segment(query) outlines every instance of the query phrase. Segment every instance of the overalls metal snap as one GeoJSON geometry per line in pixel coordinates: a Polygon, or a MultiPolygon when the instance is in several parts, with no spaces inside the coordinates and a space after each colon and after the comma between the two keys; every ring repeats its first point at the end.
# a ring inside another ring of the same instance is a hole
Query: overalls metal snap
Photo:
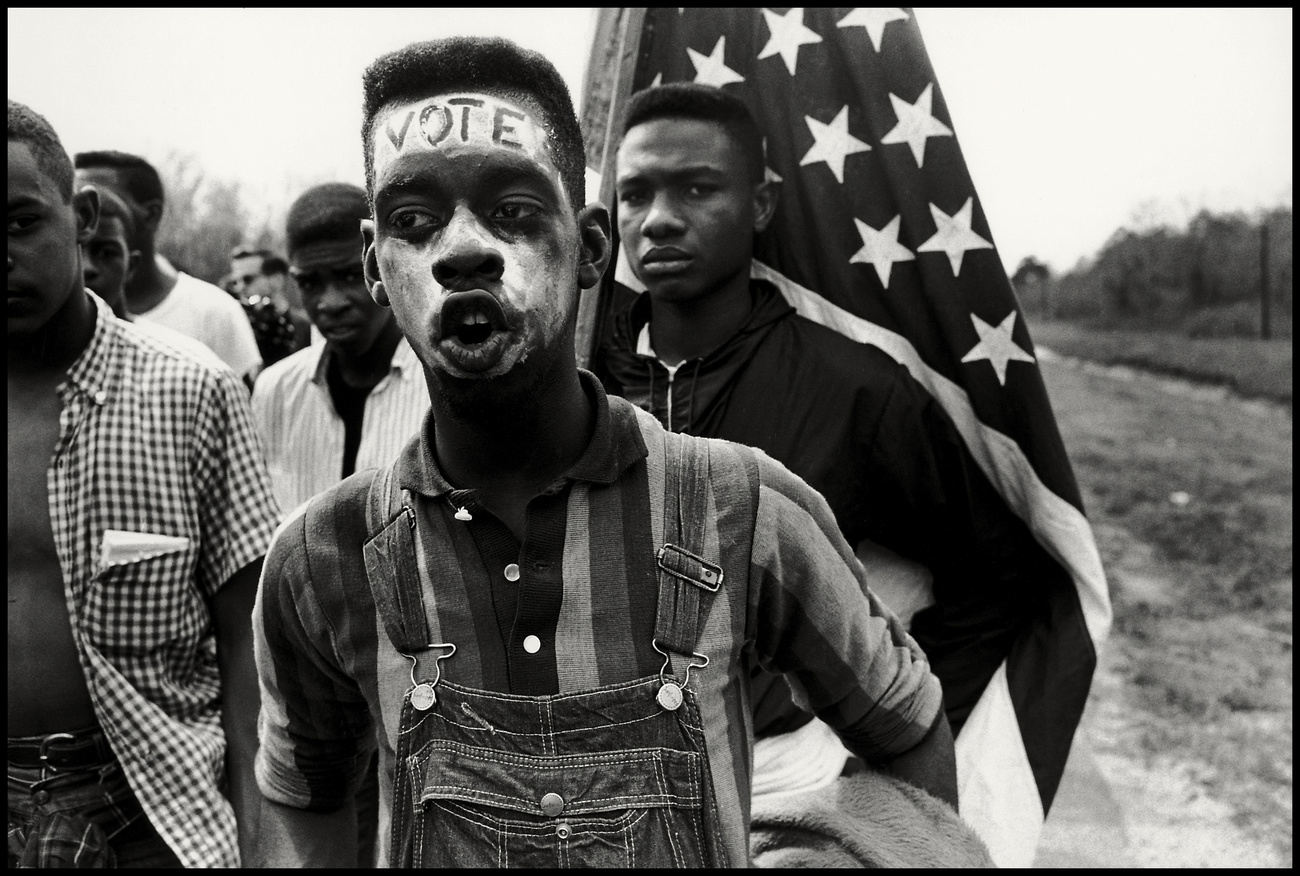
{"type": "Polygon", "coordinates": [[[675,679],[667,675],[671,660],[667,652],[660,647],[657,638],[652,640],[652,647],[665,658],[659,674],[661,686],[656,695],[656,700],[661,707],[668,711],[675,711],[682,705],[683,701],[682,689],[689,684],[690,671],[694,668],[702,669],[708,666],[710,662],[708,656],[699,652],[692,652],[693,660],[687,665],[682,682],[678,684],[675,679]]]}
{"type": "Polygon", "coordinates": [[[410,676],[413,687],[409,697],[412,707],[420,711],[426,711],[436,704],[436,698],[435,687],[440,679],[441,671],[441,660],[451,657],[456,652],[456,646],[451,643],[430,643],[425,650],[430,650],[438,648],[449,649],[447,653],[435,656],[435,675],[432,682],[416,682],[415,673],[418,663],[418,658],[413,654],[405,654],[412,662],[410,676]]]}
{"type": "Polygon", "coordinates": [[[555,833],[558,839],[562,840],[566,840],[572,835],[572,829],[568,823],[561,822],[556,825],[555,833]]]}
{"type": "Polygon", "coordinates": [[[543,814],[549,817],[556,817],[563,811],[565,804],[564,799],[557,793],[551,792],[546,794],[541,798],[540,805],[543,814]]]}

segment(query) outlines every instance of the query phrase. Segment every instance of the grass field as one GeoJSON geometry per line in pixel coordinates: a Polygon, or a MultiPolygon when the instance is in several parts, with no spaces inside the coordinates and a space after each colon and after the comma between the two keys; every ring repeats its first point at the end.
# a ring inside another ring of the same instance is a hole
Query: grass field
{"type": "Polygon", "coordinates": [[[1290,339],[1265,341],[1248,339],[1188,338],[1179,335],[1120,329],[1100,329],[1073,323],[1040,320],[1028,326],[1034,343],[1061,355],[1108,364],[1120,364],[1193,380],[1227,386],[1246,397],[1267,399],[1292,405],[1292,343],[1290,339]]]}
{"type": "MultiPolygon", "coordinates": [[[[1152,766],[1190,765],[1207,794],[1232,806],[1237,826],[1274,845],[1285,860],[1291,860],[1293,557],[1292,421],[1288,412],[1247,405],[1231,397],[1214,400],[1167,394],[1152,381],[1121,381],[1099,372],[1052,366],[1044,368],[1063,438],[1070,453],[1107,572],[1114,606],[1114,626],[1108,647],[1117,651],[1132,698],[1134,739],[1125,741],[1151,758],[1152,766]]],[[[1075,357],[1134,363],[1119,346],[1121,337],[1088,337],[1063,325],[1030,332],[1038,344],[1075,357]]],[[[1177,345],[1194,346],[1186,340],[1129,336],[1130,354],[1178,357],[1177,345]]],[[[1283,350],[1239,341],[1221,349],[1246,348],[1232,363],[1283,355],[1283,350]]],[[[1285,400],[1290,403],[1290,342],[1285,351],[1285,400]]]]}

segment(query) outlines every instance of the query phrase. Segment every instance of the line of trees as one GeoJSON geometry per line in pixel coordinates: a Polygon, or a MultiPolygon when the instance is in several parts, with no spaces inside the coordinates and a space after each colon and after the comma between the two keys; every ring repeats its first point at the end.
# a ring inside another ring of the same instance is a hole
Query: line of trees
{"type": "Polygon", "coordinates": [[[1285,206],[1255,214],[1200,210],[1182,230],[1162,223],[1134,222],[1139,227],[1118,229],[1094,256],[1057,277],[1037,258],[1024,258],[1013,277],[1022,306],[1031,317],[1090,321],[1099,324],[1178,330],[1193,336],[1259,336],[1261,313],[1261,230],[1267,226],[1268,302],[1274,336],[1291,336],[1293,269],[1291,207],[1285,206]]]}
{"type": "Polygon", "coordinates": [[[228,274],[232,249],[239,245],[250,245],[284,254],[283,215],[289,201],[268,209],[258,209],[244,186],[238,182],[211,177],[204,172],[194,156],[175,152],[155,164],[163,181],[166,203],[157,241],[158,250],[176,265],[196,277],[217,284],[228,274]]]}

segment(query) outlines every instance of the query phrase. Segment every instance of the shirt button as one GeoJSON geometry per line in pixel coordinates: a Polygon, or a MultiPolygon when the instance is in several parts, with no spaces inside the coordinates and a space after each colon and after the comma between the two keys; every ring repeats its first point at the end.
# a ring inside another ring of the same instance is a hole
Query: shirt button
{"type": "Polygon", "coordinates": [[[108,396],[106,391],[101,390],[96,392],[94,396],[95,402],[101,405],[105,403],[108,396]]]}
{"type": "Polygon", "coordinates": [[[541,648],[541,641],[539,637],[535,635],[528,635],[523,642],[523,647],[525,651],[531,654],[537,653],[541,648]]]}
{"type": "MultiPolygon", "coordinates": [[[[41,806],[49,802],[50,796],[49,792],[45,790],[38,790],[33,795],[33,801],[36,805],[41,806]]],[[[556,795],[548,795],[551,796],[558,796],[556,795]]]]}
{"type": "Polygon", "coordinates": [[[559,815],[563,811],[565,803],[564,799],[558,794],[552,792],[546,794],[541,798],[540,805],[543,813],[549,817],[554,817],[559,815]]]}
{"type": "Polygon", "coordinates": [[[520,567],[514,563],[509,563],[504,570],[504,577],[511,582],[515,582],[519,580],[520,576],[520,567]]]}

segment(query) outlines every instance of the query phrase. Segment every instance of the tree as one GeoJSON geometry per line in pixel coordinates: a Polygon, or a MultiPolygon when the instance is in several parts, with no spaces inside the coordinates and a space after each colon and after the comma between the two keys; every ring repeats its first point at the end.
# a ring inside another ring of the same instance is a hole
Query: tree
{"type": "Polygon", "coordinates": [[[259,223],[254,222],[245,190],[239,182],[211,178],[202,170],[194,156],[173,151],[158,167],[163,182],[166,202],[157,242],[158,250],[186,272],[212,283],[217,283],[228,274],[230,253],[237,244],[249,244],[277,251],[283,251],[283,235],[268,217],[259,223]]]}

